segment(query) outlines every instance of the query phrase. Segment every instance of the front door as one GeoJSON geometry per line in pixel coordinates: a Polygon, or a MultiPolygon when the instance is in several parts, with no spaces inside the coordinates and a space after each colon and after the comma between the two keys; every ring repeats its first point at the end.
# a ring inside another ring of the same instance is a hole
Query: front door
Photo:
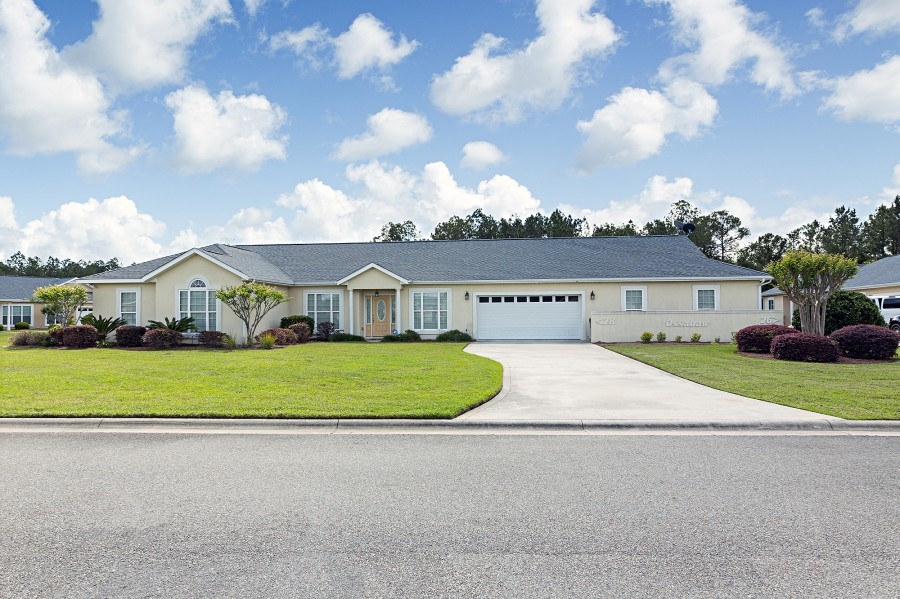
{"type": "Polygon", "coordinates": [[[382,337],[392,333],[392,328],[393,296],[389,295],[380,295],[376,296],[366,296],[367,317],[370,321],[367,332],[369,336],[376,337],[382,337]]]}

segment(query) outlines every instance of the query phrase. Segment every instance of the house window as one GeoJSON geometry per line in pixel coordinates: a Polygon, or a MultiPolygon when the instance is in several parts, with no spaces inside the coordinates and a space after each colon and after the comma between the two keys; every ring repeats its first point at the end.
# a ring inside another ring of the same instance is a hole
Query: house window
{"type": "Polygon", "coordinates": [[[4,305],[2,308],[2,324],[4,328],[13,328],[16,323],[23,322],[32,325],[32,305],[4,305]]]}
{"type": "Polygon", "coordinates": [[[449,291],[418,291],[413,293],[413,313],[412,318],[414,330],[428,331],[435,330],[447,330],[449,326],[449,291]]]}
{"type": "Polygon", "coordinates": [[[118,310],[117,308],[118,317],[125,321],[129,325],[138,325],[139,301],[139,294],[137,290],[119,290],[117,294],[117,298],[118,310]]]}
{"type": "Polygon", "coordinates": [[[646,310],[646,287],[641,286],[639,287],[622,287],[622,311],[642,311],[646,310]]]}
{"type": "Polygon", "coordinates": [[[703,311],[713,311],[719,309],[719,285],[713,286],[694,286],[694,310],[703,311]]]}
{"type": "Polygon", "coordinates": [[[217,302],[214,290],[208,288],[206,282],[200,279],[193,279],[189,285],[189,289],[183,289],[178,292],[179,296],[178,307],[179,318],[193,317],[197,331],[210,331],[217,330],[218,325],[217,310],[217,302]]]}
{"type": "Polygon", "coordinates": [[[775,301],[772,297],[767,300],[767,309],[770,310],[774,310],[775,308],[775,301]]]}
{"type": "Polygon", "coordinates": [[[335,329],[341,329],[341,295],[338,293],[307,293],[307,315],[314,320],[316,327],[323,322],[330,322],[334,324],[335,329]]]}

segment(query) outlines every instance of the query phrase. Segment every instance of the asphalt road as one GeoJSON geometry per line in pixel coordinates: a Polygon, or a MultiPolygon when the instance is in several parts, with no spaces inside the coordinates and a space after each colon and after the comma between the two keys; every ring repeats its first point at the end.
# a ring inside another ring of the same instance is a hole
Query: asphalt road
{"type": "Polygon", "coordinates": [[[9,597],[579,597],[900,597],[900,437],[726,436],[259,435],[47,433],[0,434],[0,596],[9,597]]]}

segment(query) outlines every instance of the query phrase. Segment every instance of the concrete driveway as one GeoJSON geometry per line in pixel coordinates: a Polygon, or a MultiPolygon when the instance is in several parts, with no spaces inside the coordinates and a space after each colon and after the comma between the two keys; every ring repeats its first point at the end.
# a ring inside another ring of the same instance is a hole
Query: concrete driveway
{"type": "Polygon", "coordinates": [[[493,400],[459,417],[460,419],[513,421],[580,420],[692,423],[775,422],[804,422],[841,419],[752,399],[712,389],[667,373],[600,347],[585,342],[479,342],[468,345],[466,351],[498,361],[505,367],[503,389],[493,400]]]}

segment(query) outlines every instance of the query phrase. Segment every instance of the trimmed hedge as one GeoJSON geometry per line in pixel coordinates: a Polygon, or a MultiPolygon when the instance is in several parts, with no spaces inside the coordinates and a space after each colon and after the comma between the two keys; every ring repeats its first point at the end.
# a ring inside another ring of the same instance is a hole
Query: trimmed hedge
{"type": "Polygon", "coordinates": [[[60,325],[52,325],[49,330],[48,333],[50,339],[49,344],[52,346],[62,346],[62,335],[63,327],[60,325]]]}
{"type": "Polygon", "coordinates": [[[297,338],[297,343],[303,344],[310,341],[312,328],[305,322],[301,322],[292,324],[287,328],[295,334],[297,338]]]}
{"type": "Polygon", "coordinates": [[[126,325],[118,327],[115,331],[115,341],[117,346],[124,347],[141,347],[143,344],[143,337],[147,330],[144,326],[138,326],[126,325]]]}
{"type": "Polygon", "coordinates": [[[421,341],[421,336],[414,331],[409,329],[398,335],[386,335],[382,338],[382,342],[417,342],[421,341]]]}
{"type": "Polygon", "coordinates": [[[305,315],[291,315],[282,318],[280,322],[280,328],[290,329],[292,325],[303,323],[307,325],[309,331],[315,330],[315,322],[312,317],[305,315]]]}
{"type": "Polygon", "coordinates": [[[28,322],[21,321],[14,324],[14,329],[17,330],[27,330],[31,328],[28,322]]]}
{"type": "Polygon", "coordinates": [[[753,325],[742,328],[736,333],[735,338],[739,351],[754,353],[770,353],[772,342],[775,337],[781,335],[798,333],[795,329],[781,325],[773,324],[767,324],[765,325],[753,325]]]}
{"type": "Polygon", "coordinates": [[[49,334],[45,332],[23,330],[12,336],[11,345],[20,347],[27,346],[33,347],[38,346],[50,346],[52,343],[49,334]]]}
{"type": "Polygon", "coordinates": [[[69,348],[82,348],[95,347],[99,340],[99,335],[97,331],[93,326],[87,325],[77,325],[73,326],[62,327],[62,346],[69,348]]]}
{"type": "Polygon", "coordinates": [[[296,334],[292,330],[284,328],[273,328],[264,331],[255,337],[256,341],[258,342],[261,336],[266,334],[270,334],[275,337],[275,343],[278,345],[289,345],[298,343],[298,339],[296,334]]]}
{"type": "Polygon", "coordinates": [[[364,337],[347,333],[333,333],[330,338],[330,341],[335,342],[364,342],[366,341],[364,337]]]}
{"type": "Polygon", "coordinates": [[[771,352],[775,359],[793,361],[828,363],[837,361],[840,351],[837,343],[827,337],[804,333],[794,333],[776,336],[772,341],[771,352]]]}
{"type": "Polygon", "coordinates": [[[470,342],[473,340],[472,336],[467,333],[455,329],[438,334],[435,341],[444,342],[470,342]]]}
{"type": "Polygon", "coordinates": [[[336,329],[335,324],[329,321],[325,321],[320,323],[316,327],[316,338],[321,341],[328,341],[336,329]]]}
{"type": "Polygon", "coordinates": [[[841,352],[847,357],[859,359],[886,360],[893,358],[897,351],[900,340],[900,334],[881,326],[859,324],[844,327],[832,333],[829,337],[837,342],[841,352]]]}
{"type": "Polygon", "coordinates": [[[198,336],[198,342],[203,346],[219,348],[224,346],[225,333],[221,331],[201,331],[198,336]]]}
{"type": "Polygon", "coordinates": [[[155,349],[168,349],[173,348],[180,344],[183,336],[181,332],[173,329],[163,328],[154,328],[149,330],[144,334],[143,339],[144,343],[155,349]]]}

